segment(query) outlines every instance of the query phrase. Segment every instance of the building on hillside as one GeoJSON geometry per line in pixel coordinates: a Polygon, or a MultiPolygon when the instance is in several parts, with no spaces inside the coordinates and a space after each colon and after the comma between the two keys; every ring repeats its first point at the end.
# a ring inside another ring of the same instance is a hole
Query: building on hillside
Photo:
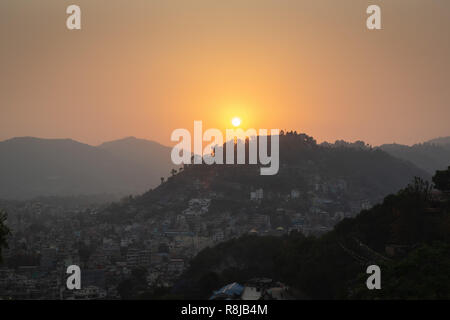
{"type": "Polygon", "coordinates": [[[292,200],[293,199],[298,199],[300,196],[300,191],[297,189],[292,189],[291,192],[290,196],[292,200]]]}
{"type": "Polygon", "coordinates": [[[250,200],[253,201],[259,201],[263,200],[264,194],[263,189],[261,188],[251,192],[250,195],[250,200]]]}

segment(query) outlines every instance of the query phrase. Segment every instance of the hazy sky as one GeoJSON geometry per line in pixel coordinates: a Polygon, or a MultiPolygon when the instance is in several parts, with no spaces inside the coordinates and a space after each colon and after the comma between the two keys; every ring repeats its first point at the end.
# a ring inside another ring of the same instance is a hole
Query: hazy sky
{"type": "Polygon", "coordinates": [[[243,127],[292,129],[312,135],[318,140],[361,139],[373,145],[395,142],[409,144],[450,134],[450,0],[307,0],[70,0],[0,0],[0,140],[18,136],[33,136],[49,138],[70,138],[91,144],[133,135],[169,144],[171,132],[177,128],[193,129],[193,120],[203,120],[204,128],[215,127],[222,129],[229,127],[232,116],[242,117],[243,127]],[[82,8],[82,31],[66,30],[66,6],[77,3],[82,8]],[[381,5],[383,31],[366,30],[366,9],[369,4],[381,5]]]}

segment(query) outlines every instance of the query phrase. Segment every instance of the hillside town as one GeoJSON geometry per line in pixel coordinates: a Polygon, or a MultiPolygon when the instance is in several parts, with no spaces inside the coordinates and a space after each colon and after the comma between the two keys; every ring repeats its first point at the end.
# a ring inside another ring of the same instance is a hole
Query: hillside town
{"type": "MultiPolygon", "coordinates": [[[[44,198],[38,201],[6,202],[1,204],[8,212],[8,225],[12,231],[8,240],[9,248],[4,251],[4,262],[0,267],[0,298],[6,299],[122,299],[121,284],[138,272],[144,277],[146,288],[171,288],[189,265],[190,260],[205,248],[212,247],[221,242],[249,234],[257,236],[264,235],[280,236],[292,232],[300,232],[307,236],[317,236],[331,230],[335,224],[347,217],[352,217],[371,206],[371,200],[365,198],[350,200],[347,181],[343,178],[330,180],[314,175],[309,178],[308,184],[280,192],[236,183],[226,186],[240,193],[239,201],[230,200],[229,191],[209,186],[204,178],[190,179],[191,183],[182,187],[185,192],[168,192],[176,177],[171,177],[158,188],[148,194],[159,192],[170,194],[171,200],[157,194],[158,200],[149,204],[144,201],[148,195],[135,198],[127,197],[113,204],[68,206],[60,203],[46,202],[44,198]],[[66,290],[66,270],[69,265],[79,265],[82,271],[82,290],[66,290]],[[224,201],[231,205],[223,205],[224,201]]],[[[180,181],[176,181],[176,188],[180,188],[180,181]]]]}

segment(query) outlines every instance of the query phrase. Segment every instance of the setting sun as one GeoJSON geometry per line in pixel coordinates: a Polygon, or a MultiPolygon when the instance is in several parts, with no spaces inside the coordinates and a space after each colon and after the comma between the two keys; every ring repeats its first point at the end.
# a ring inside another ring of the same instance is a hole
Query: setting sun
{"type": "Polygon", "coordinates": [[[236,127],[240,126],[241,122],[241,119],[237,117],[233,118],[231,122],[232,122],[232,125],[236,127]]]}

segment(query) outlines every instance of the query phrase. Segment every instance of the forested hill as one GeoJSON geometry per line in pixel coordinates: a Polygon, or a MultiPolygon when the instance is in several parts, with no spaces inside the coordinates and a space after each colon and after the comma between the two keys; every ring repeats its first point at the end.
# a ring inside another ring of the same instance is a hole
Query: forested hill
{"type": "Polygon", "coordinates": [[[436,175],[434,181],[442,191],[432,191],[429,184],[418,179],[396,194],[386,197],[383,202],[369,210],[362,211],[356,218],[345,219],[336,226],[334,230],[318,238],[304,236],[294,232],[287,236],[277,237],[246,236],[223,243],[213,248],[205,249],[194,258],[189,269],[184,273],[173,289],[173,294],[179,297],[192,298],[207,298],[213,290],[229,283],[242,281],[256,277],[268,277],[287,283],[304,297],[315,299],[377,298],[396,299],[450,299],[450,169],[436,175]],[[367,291],[365,282],[368,276],[365,272],[367,265],[378,264],[382,271],[382,290],[367,291]]]}
{"type": "MultiPolygon", "coordinates": [[[[364,145],[356,147],[318,145],[314,139],[304,134],[288,133],[280,137],[280,168],[278,174],[271,176],[260,176],[259,165],[187,165],[181,170],[172,172],[172,176],[158,187],[131,201],[128,205],[148,210],[152,204],[158,203],[163,206],[168,203],[174,204],[189,198],[202,197],[208,197],[212,193],[221,195],[225,200],[236,201],[249,200],[249,192],[262,187],[267,197],[289,192],[293,189],[297,189],[303,194],[307,194],[320,186],[328,185],[332,187],[338,184],[343,184],[344,193],[335,196],[344,199],[368,199],[373,203],[380,200],[389,193],[395,192],[404,186],[416,176],[429,179],[430,175],[408,162],[394,157],[379,149],[373,149],[364,145]]],[[[121,208],[116,208],[119,213],[121,208]]]]}

